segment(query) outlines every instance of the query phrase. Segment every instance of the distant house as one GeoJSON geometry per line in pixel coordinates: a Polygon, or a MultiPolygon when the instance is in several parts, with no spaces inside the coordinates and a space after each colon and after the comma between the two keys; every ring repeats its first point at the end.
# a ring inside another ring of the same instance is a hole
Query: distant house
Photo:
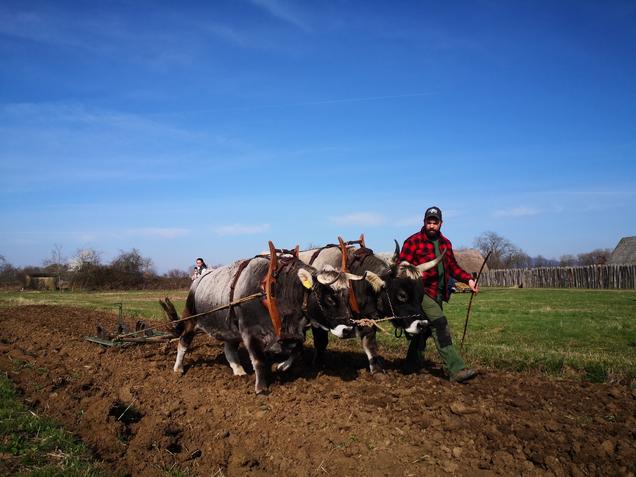
{"type": "Polygon", "coordinates": [[[40,274],[30,274],[25,277],[25,289],[42,290],[56,290],[58,287],[59,278],[55,276],[44,275],[40,274]]]}
{"type": "Polygon", "coordinates": [[[614,265],[636,265],[636,236],[622,238],[610,256],[607,264],[614,265]]]}
{"type": "MultiPolygon", "coordinates": [[[[460,267],[470,274],[477,274],[484,261],[484,258],[478,249],[458,249],[453,252],[460,267]]],[[[486,263],[482,273],[488,272],[488,266],[486,263]]]]}

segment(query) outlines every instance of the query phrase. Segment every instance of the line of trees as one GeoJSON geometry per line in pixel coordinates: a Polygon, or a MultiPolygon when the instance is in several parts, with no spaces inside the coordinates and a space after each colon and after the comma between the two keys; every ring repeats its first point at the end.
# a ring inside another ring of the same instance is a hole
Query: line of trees
{"type": "Polygon", "coordinates": [[[66,259],[63,255],[61,246],[56,244],[53,248],[50,257],[44,261],[42,266],[28,266],[21,268],[17,268],[10,264],[4,256],[0,255],[0,285],[7,287],[22,286],[26,281],[26,276],[54,276],[58,278],[60,287],[65,288],[84,290],[111,289],[135,289],[188,288],[191,282],[189,274],[185,271],[174,269],[161,276],[156,273],[151,259],[142,255],[140,251],[134,248],[129,251],[121,251],[108,265],[102,262],[101,253],[93,249],[86,249],[78,250],[70,259],[66,259]]]}
{"type": "Polygon", "coordinates": [[[481,254],[485,257],[488,251],[492,251],[491,255],[488,261],[488,265],[490,269],[515,269],[549,267],[566,267],[596,265],[603,265],[607,264],[611,253],[611,249],[596,249],[590,252],[573,255],[564,255],[557,259],[551,259],[539,255],[535,257],[531,257],[521,249],[505,238],[492,231],[487,231],[478,236],[474,241],[474,246],[480,250],[481,254]]]}
{"type": "MultiPolygon", "coordinates": [[[[19,268],[13,266],[0,254],[0,286],[7,287],[22,286],[25,282],[26,275],[46,275],[58,277],[61,285],[73,289],[91,290],[100,289],[133,289],[188,288],[191,282],[189,272],[176,269],[171,270],[161,276],[156,273],[151,259],[143,256],[136,247],[129,251],[122,251],[108,264],[103,263],[100,252],[93,249],[77,250],[70,259],[65,258],[60,244],[54,244],[50,257],[43,262],[42,266],[30,266],[19,268]]],[[[487,231],[475,238],[474,245],[484,256],[492,250],[488,265],[490,269],[516,269],[544,267],[602,265],[607,263],[611,253],[611,249],[596,249],[590,252],[573,255],[563,255],[558,260],[540,256],[532,257],[507,239],[492,231],[487,231]]]]}

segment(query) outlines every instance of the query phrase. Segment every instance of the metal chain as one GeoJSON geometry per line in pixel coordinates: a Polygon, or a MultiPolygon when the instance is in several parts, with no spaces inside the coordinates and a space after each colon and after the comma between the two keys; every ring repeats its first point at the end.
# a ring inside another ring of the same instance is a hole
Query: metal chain
{"type": "Polygon", "coordinates": [[[391,299],[387,289],[384,287],[383,289],[386,295],[388,301],[392,316],[395,316],[395,313],[393,308],[391,299]]]}

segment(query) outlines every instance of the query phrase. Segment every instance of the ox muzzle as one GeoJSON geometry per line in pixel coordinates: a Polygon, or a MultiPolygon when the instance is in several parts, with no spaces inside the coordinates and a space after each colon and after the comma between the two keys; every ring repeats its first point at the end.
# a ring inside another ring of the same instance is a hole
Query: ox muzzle
{"type": "Polygon", "coordinates": [[[329,328],[318,322],[312,319],[311,326],[317,328],[330,332],[335,336],[341,339],[352,338],[355,334],[355,327],[342,324],[337,325],[333,328],[329,328]]]}
{"type": "Polygon", "coordinates": [[[421,319],[423,320],[414,320],[409,326],[404,329],[406,333],[413,334],[418,334],[425,330],[430,324],[431,323],[427,320],[421,319]]]}

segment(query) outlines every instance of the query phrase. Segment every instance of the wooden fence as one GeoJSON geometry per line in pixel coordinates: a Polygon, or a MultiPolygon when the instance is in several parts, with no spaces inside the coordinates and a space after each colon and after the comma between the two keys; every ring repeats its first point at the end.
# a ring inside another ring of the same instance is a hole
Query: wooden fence
{"type": "Polygon", "coordinates": [[[577,288],[600,289],[636,289],[636,265],[598,265],[594,266],[572,267],[559,267],[524,269],[490,270],[481,275],[479,285],[483,286],[502,287],[551,288],[577,288]]]}

